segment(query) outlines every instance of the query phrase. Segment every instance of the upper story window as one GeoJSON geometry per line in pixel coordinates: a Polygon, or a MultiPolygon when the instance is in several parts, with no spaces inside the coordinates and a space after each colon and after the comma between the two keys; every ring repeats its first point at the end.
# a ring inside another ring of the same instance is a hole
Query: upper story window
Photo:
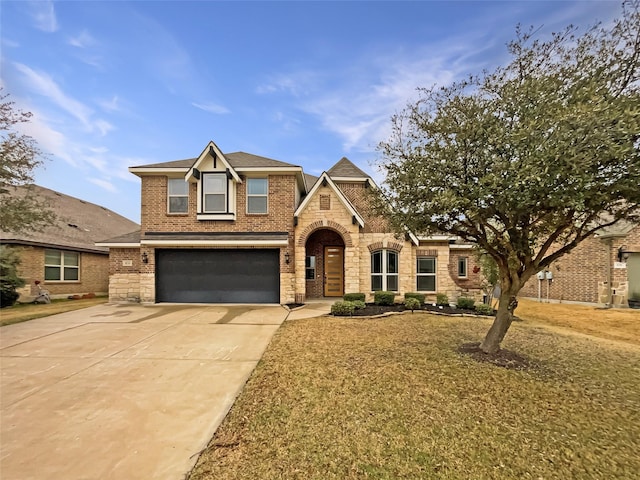
{"type": "Polygon", "coordinates": [[[227,212],[228,179],[226,173],[205,173],[202,180],[203,210],[204,213],[223,213],[227,212]]]}
{"type": "Polygon", "coordinates": [[[183,178],[168,178],[168,213],[188,213],[188,203],[189,185],[183,178]]]}
{"type": "Polygon", "coordinates": [[[56,250],[51,250],[47,249],[45,252],[45,268],[44,277],[45,281],[79,281],[79,253],[56,250]]]}
{"type": "Polygon", "coordinates": [[[247,213],[254,214],[267,214],[268,196],[268,178],[247,178],[247,213]]]}
{"type": "Polygon", "coordinates": [[[462,278],[466,278],[467,276],[468,257],[459,257],[458,260],[458,277],[462,278]]]}
{"type": "Polygon", "coordinates": [[[398,285],[399,257],[398,252],[390,250],[379,250],[371,253],[371,287],[372,291],[377,291],[381,290],[390,291],[398,291],[398,285]]]}
{"type": "Polygon", "coordinates": [[[436,292],[436,257],[417,257],[417,291],[436,292]]]}

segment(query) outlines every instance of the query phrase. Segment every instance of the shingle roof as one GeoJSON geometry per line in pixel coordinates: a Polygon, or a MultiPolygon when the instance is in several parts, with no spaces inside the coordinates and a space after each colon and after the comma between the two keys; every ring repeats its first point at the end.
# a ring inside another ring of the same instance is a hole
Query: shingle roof
{"type": "MultiPolygon", "coordinates": [[[[243,152],[232,152],[234,153],[223,154],[233,168],[241,168],[264,167],[268,168],[279,167],[296,167],[296,165],[280,161],[243,152]]],[[[137,166],[131,168],[182,168],[186,169],[190,168],[197,159],[192,157],[191,159],[187,159],[151,164],[137,166]]]]}
{"type": "Polygon", "coordinates": [[[364,172],[348,159],[344,157],[326,172],[331,176],[329,177],[336,178],[344,177],[349,178],[370,178],[370,176],[364,172]]]}
{"type": "Polygon", "coordinates": [[[82,251],[108,252],[108,248],[95,246],[94,243],[110,236],[120,235],[140,229],[140,225],[104,207],[42,187],[35,185],[30,185],[15,188],[11,194],[17,196],[34,195],[45,201],[57,217],[56,224],[45,227],[41,232],[28,232],[20,233],[0,231],[0,238],[4,244],[22,244],[76,249],[82,251]]]}

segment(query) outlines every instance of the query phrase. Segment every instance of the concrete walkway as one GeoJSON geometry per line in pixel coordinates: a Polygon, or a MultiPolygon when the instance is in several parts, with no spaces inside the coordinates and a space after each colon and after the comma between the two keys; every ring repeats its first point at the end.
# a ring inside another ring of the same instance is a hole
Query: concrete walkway
{"type": "Polygon", "coordinates": [[[280,306],[103,305],[0,328],[0,479],[159,479],[180,480],[193,467],[199,451],[205,447],[264,352],[273,335],[285,318],[304,318],[328,313],[329,304],[291,312],[280,306]]]}

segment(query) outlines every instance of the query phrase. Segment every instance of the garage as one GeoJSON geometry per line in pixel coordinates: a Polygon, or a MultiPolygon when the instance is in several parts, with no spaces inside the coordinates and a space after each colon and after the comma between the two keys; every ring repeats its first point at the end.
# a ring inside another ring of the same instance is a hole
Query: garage
{"type": "Polygon", "coordinates": [[[156,302],[194,303],[280,303],[279,268],[279,249],[218,249],[214,250],[194,249],[156,249],[156,302]]]}

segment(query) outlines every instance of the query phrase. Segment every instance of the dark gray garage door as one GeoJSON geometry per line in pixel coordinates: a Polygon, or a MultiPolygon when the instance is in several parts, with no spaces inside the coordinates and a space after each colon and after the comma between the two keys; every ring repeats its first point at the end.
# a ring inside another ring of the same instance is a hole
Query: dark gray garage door
{"type": "Polygon", "coordinates": [[[156,250],[156,302],[203,303],[279,303],[279,250],[207,250],[185,249],[183,250],[156,250]]]}

